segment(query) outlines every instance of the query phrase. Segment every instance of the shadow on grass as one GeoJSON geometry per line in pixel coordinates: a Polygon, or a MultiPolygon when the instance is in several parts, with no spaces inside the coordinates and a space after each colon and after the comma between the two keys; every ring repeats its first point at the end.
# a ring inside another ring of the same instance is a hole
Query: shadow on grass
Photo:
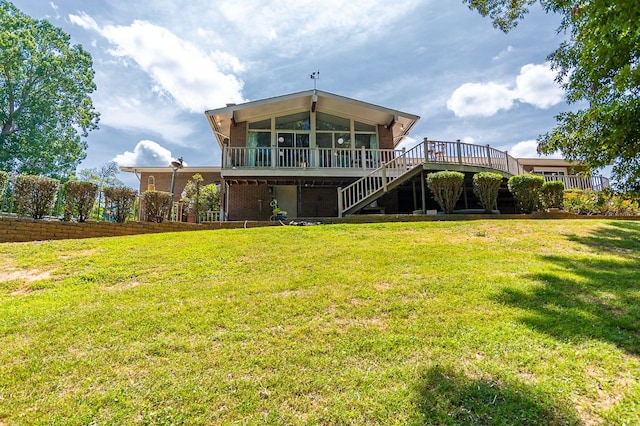
{"type": "Polygon", "coordinates": [[[587,246],[592,250],[607,256],[591,257],[554,255],[542,257],[549,263],[549,271],[529,277],[543,284],[532,291],[513,289],[504,290],[498,297],[499,301],[527,310],[527,314],[521,318],[523,322],[537,330],[559,338],[569,340],[596,339],[612,343],[631,354],[640,355],[640,222],[612,222],[608,227],[600,229],[588,236],[566,236],[570,240],[587,246]]]}
{"type": "Polygon", "coordinates": [[[569,404],[561,405],[555,400],[555,405],[550,402],[548,396],[522,385],[512,386],[502,384],[497,381],[471,378],[449,367],[436,366],[427,370],[423,376],[419,392],[421,397],[417,402],[425,424],[434,425],[576,425],[580,423],[575,414],[568,411],[569,404]]]}

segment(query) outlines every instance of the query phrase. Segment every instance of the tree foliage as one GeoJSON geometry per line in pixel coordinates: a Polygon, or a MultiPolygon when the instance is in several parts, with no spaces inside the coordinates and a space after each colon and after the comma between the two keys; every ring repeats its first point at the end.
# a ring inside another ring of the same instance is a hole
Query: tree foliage
{"type": "Polygon", "coordinates": [[[0,168],[11,172],[44,175],[66,178],[85,157],[86,143],[84,139],[92,129],[96,129],[99,116],[94,109],[90,95],[96,89],[91,55],[79,45],[71,45],[69,35],[45,20],[35,20],[23,13],[7,0],[0,0],[0,168]]]}
{"type": "Polygon", "coordinates": [[[506,32],[515,27],[528,11],[528,7],[538,2],[548,12],[561,14],[562,20],[558,31],[565,33],[569,36],[548,58],[553,68],[558,71],[557,81],[566,89],[568,103],[579,103],[575,111],[561,113],[557,117],[557,127],[538,138],[540,153],[550,153],[560,150],[566,158],[581,161],[593,169],[612,164],[614,177],[622,189],[629,191],[640,191],[640,24],[640,7],[637,1],[625,0],[462,0],[471,8],[492,19],[495,26],[506,32]]]}

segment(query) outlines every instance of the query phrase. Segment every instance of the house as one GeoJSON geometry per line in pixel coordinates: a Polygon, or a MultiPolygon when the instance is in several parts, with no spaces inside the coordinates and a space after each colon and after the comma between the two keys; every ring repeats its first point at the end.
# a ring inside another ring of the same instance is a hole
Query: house
{"type": "MultiPolygon", "coordinates": [[[[425,185],[426,174],[433,171],[456,170],[465,173],[465,188],[459,204],[460,209],[478,208],[471,186],[472,175],[480,171],[495,171],[506,178],[526,171],[546,173],[557,172],[549,177],[569,176],[569,163],[544,163],[551,160],[534,159],[524,162],[490,146],[453,142],[425,140],[410,146],[403,142],[420,118],[416,115],[314,89],[310,90],[206,111],[205,114],[222,154],[220,167],[150,168],[126,167],[121,170],[136,172],[140,179],[140,191],[146,190],[153,175],[156,189],[169,191],[171,182],[175,183],[174,202],[178,200],[185,183],[196,172],[202,173],[206,183],[215,182],[221,185],[221,220],[270,220],[275,207],[287,212],[289,218],[332,217],[358,213],[377,213],[396,214],[437,208],[425,185]]],[[[506,212],[515,210],[515,205],[505,186],[499,198],[499,209],[506,212]]]]}

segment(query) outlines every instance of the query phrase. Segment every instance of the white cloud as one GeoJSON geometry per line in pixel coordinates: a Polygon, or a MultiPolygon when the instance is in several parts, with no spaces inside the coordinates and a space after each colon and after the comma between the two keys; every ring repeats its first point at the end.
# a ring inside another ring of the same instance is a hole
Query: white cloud
{"type": "Polygon", "coordinates": [[[564,92],[560,86],[554,81],[556,74],[547,64],[541,65],[527,64],[521,68],[520,74],[516,78],[516,96],[522,102],[531,104],[542,109],[546,109],[561,102],[564,98],[564,92]]]}
{"type": "Polygon", "coordinates": [[[513,53],[514,47],[510,45],[509,46],[500,52],[495,56],[491,59],[494,61],[497,61],[502,59],[509,55],[512,51],[513,53]]]}
{"type": "Polygon", "coordinates": [[[455,90],[447,102],[447,108],[454,111],[455,115],[460,117],[475,116],[492,116],[502,109],[508,110],[512,107],[514,100],[514,93],[506,85],[494,83],[481,84],[479,83],[466,83],[455,90]]]}
{"type": "Polygon", "coordinates": [[[494,82],[484,83],[465,83],[456,89],[447,102],[447,108],[455,113],[459,117],[481,116],[485,117],[494,115],[501,110],[509,110],[516,101],[530,104],[538,108],[546,109],[561,102],[564,98],[564,91],[554,82],[555,74],[547,64],[542,65],[528,64],[521,68],[520,73],[515,80],[515,88],[511,89],[509,85],[494,82]]]}
{"type": "Polygon", "coordinates": [[[170,151],[152,140],[142,140],[138,142],[133,151],[125,151],[124,153],[116,155],[113,159],[120,167],[129,167],[138,166],[143,167],[164,166],[168,166],[173,158],[170,151]]]}
{"type": "Polygon", "coordinates": [[[110,96],[106,98],[100,98],[96,104],[101,113],[100,125],[122,130],[138,132],[151,133],[160,136],[165,140],[180,146],[186,146],[190,143],[189,136],[193,134],[194,130],[191,124],[175,110],[165,106],[160,101],[151,109],[144,103],[136,97],[110,96]]]}
{"type": "Polygon", "coordinates": [[[538,144],[536,140],[525,140],[527,141],[522,141],[514,145],[509,151],[510,155],[516,158],[536,158],[540,157],[549,158],[563,158],[559,152],[551,155],[544,156],[540,156],[537,152],[537,148],[538,144]]]}
{"type": "Polygon", "coordinates": [[[165,28],[145,21],[134,21],[130,26],[120,26],[108,25],[101,27],[88,15],[83,13],[79,15],[69,15],[70,21],[84,28],[97,32],[116,47],[108,52],[117,57],[131,59],[154,80],[157,88],[171,96],[181,108],[189,112],[200,113],[209,108],[221,106],[228,102],[243,102],[242,90],[243,82],[230,72],[241,72],[245,67],[237,57],[225,52],[205,53],[192,43],[181,39],[165,28]]]}

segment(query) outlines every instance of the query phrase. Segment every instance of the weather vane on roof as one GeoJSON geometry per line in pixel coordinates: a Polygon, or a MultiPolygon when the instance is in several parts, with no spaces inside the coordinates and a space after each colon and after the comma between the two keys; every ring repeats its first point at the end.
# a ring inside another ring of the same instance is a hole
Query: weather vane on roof
{"type": "Polygon", "coordinates": [[[318,70],[317,72],[313,72],[310,76],[311,79],[314,80],[314,92],[316,89],[316,85],[317,85],[316,81],[320,78],[320,71],[318,70]]]}

